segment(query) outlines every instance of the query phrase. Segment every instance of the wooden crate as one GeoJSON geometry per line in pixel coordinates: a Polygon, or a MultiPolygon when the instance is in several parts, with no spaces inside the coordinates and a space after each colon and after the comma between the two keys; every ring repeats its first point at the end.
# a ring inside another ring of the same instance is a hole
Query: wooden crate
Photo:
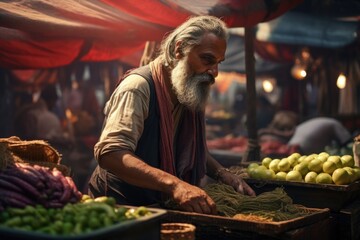
{"type": "Polygon", "coordinates": [[[307,207],[314,208],[328,208],[332,211],[336,211],[337,212],[360,197],[360,181],[355,182],[348,185],[320,184],[311,183],[295,182],[271,180],[260,180],[248,178],[244,179],[254,190],[258,194],[269,191],[271,191],[278,187],[283,187],[286,193],[292,198],[294,203],[303,205],[307,207]]]}
{"type": "Polygon", "coordinates": [[[340,212],[332,212],[330,217],[334,219],[332,226],[333,228],[332,234],[335,236],[335,239],[348,240],[359,240],[360,238],[360,200],[357,200],[347,206],[339,211],[340,212]]]}
{"type": "Polygon", "coordinates": [[[219,240],[224,239],[228,240],[233,239],[240,239],[244,240],[249,239],[306,239],[330,239],[323,233],[319,233],[317,228],[321,227],[329,232],[329,224],[328,220],[330,215],[330,209],[321,209],[307,208],[313,212],[309,215],[292,219],[287,221],[273,222],[261,222],[245,220],[235,219],[227,217],[202,214],[183,212],[179,211],[169,210],[162,222],[175,222],[190,223],[196,226],[196,240],[215,239],[219,240]],[[319,234],[325,235],[320,238],[317,238],[319,234]],[[314,236],[314,238],[305,237],[310,235],[314,236]]]}

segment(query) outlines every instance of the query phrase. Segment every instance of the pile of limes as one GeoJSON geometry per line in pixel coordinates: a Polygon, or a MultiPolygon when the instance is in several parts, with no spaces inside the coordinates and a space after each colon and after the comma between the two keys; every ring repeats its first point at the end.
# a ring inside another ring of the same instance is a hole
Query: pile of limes
{"type": "Polygon", "coordinates": [[[347,185],[360,179],[360,168],[356,166],[352,155],[331,155],[326,152],[322,152],[318,154],[315,153],[310,155],[302,155],[298,153],[294,153],[287,157],[280,159],[274,159],[266,157],[259,163],[252,163],[248,165],[247,170],[251,178],[258,179],[278,180],[285,181],[293,181],[311,183],[347,185]]]}

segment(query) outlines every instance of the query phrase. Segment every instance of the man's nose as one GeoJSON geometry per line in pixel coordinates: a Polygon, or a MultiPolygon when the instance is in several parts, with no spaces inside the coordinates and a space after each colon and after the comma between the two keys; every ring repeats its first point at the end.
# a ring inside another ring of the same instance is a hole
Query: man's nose
{"type": "Polygon", "coordinates": [[[208,70],[207,72],[213,76],[215,79],[218,75],[218,65],[217,64],[215,65],[209,69],[208,70]]]}

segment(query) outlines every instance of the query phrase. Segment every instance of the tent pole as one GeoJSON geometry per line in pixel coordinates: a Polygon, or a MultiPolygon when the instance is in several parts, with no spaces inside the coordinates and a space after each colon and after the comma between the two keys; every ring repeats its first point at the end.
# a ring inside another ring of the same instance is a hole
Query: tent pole
{"type": "Polygon", "coordinates": [[[257,102],[255,78],[255,69],[254,46],[254,27],[245,27],[245,61],[246,77],[247,103],[246,107],[247,119],[246,121],[248,134],[248,147],[246,151],[243,156],[242,162],[256,161],[260,161],[260,147],[258,143],[257,136],[256,114],[257,102]]]}

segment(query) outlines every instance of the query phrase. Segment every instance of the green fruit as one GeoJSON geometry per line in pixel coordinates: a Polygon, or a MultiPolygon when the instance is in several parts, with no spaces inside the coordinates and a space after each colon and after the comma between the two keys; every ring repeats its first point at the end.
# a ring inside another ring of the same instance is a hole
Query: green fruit
{"type": "Polygon", "coordinates": [[[262,165],[266,167],[267,168],[269,168],[269,165],[272,160],[271,158],[267,157],[262,160],[262,165]]]}
{"type": "Polygon", "coordinates": [[[322,163],[326,162],[328,157],[324,155],[320,155],[315,159],[319,159],[322,163]]]}
{"type": "Polygon", "coordinates": [[[285,172],[278,172],[277,174],[276,172],[275,178],[276,180],[285,181],[286,180],[286,176],[288,174],[285,172]]]}
{"type": "Polygon", "coordinates": [[[287,158],[290,163],[290,167],[293,168],[298,162],[298,158],[297,158],[294,156],[291,155],[288,157],[287,158]]]}
{"type": "Polygon", "coordinates": [[[336,163],[337,167],[337,168],[341,168],[342,166],[342,164],[340,156],[334,155],[332,155],[328,157],[327,161],[332,161],[336,163]]]}
{"type": "Polygon", "coordinates": [[[354,169],[353,170],[356,177],[356,179],[355,177],[356,181],[360,179],[360,168],[356,166],[352,168],[354,169]]]}
{"type": "Polygon", "coordinates": [[[248,170],[254,168],[259,167],[259,165],[260,164],[253,162],[249,164],[247,168],[248,170]]]}
{"type": "Polygon", "coordinates": [[[343,157],[342,155],[340,159],[342,163],[343,168],[344,167],[353,167],[355,166],[355,162],[353,157],[350,155],[343,155],[343,157]]]}
{"type": "Polygon", "coordinates": [[[346,170],[342,168],[338,168],[333,172],[332,177],[333,182],[337,185],[346,185],[350,183],[350,176],[346,170]]]}
{"type": "Polygon", "coordinates": [[[337,168],[337,166],[335,162],[331,161],[328,161],[324,162],[322,166],[323,172],[330,174],[332,174],[337,168]]]}
{"type": "Polygon", "coordinates": [[[278,164],[280,161],[280,159],[274,159],[270,162],[269,167],[269,169],[273,170],[275,173],[279,172],[278,164]]]}
{"type": "Polygon", "coordinates": [[[316,178],[318,174],[316,172],[312,171],[310,172],[308,172],[305,177],[304,179],[306,183],[316,183],[316,178]]]}
{"type": "Polygon", "coordinates": [[[300,172],[295,170],[291,170],[293,171],[289,171],[286,176],[286,180],[289,181],[291,181],[302,182],[303,180],[302,176],[300,172]]]}
{"type": "Polygon", "coordinates": [[[290,169],[291,165],[288,159],[287,158],[283,158],[283,160],[282,158],[278,164],[278,167],[279,171],[286,172],[288,172],[290,169]]]}
{"type": "Polygon", "coordinates": [[[343,167],[343,169],[347,171],[349,175],[349,178],[350,182],[349,183],[355,182],[356,181],[356,177],[357,177],[355,173],[355,170],[353,168],[349,167],[343,167]]]}
{"type": "Polygon", "coordinates": [[[295,158],[297,161],[301,156],[301,154],[296,152],[294,153],[293,153],[288,157],[295,158]]]}
{"type": "Polygon", "coordinates": [[[309,171],[308,166],[308,162],[304,161],[300,163],[295,166],[294,166],[293,170],[299,171],[304,178],[305,176],[309,171]]]}
{"type": "Polygon", "coordinates": [[[323,162],[320,160],[316,158],[312,160],[308,163],[308,169],[311,171],[313,171],[317,173],[323,172],[322,171],[323,162]]]}
{"type": "Polygon", "coordinates": [[[326,173],[319,173],[317,177],[316,178],[316,183],[323,184],[331,184],[333,183],[332,176],[330,174],[326,173]]]}
{"type": "Polygon", "coordinates": [[[321,152],[320,154],[319,152],[318,158],[320,156],[328,158],[328,157],[331,155],[326,152],[321,152]]]}

